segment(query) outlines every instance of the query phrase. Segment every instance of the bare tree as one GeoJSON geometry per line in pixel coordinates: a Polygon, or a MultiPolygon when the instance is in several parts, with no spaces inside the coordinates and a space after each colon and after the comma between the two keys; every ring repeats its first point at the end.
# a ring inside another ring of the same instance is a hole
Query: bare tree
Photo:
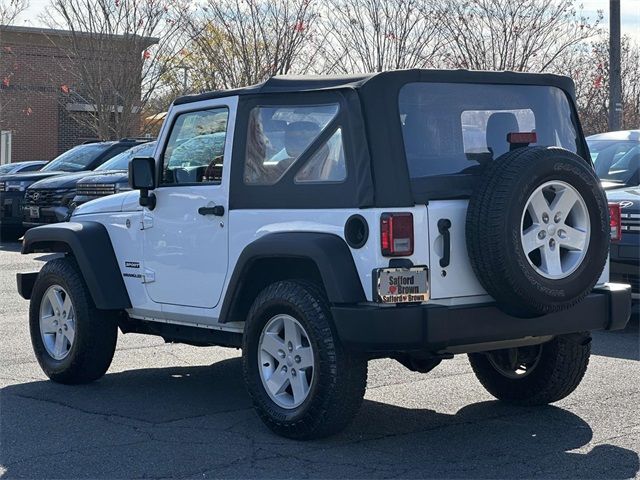
{"type": "Polygon", "coordinates": [[[60,79],[60,93],[58,97],[78,123],[94,132],[100,139],[112,139],[138,133],[140,126],[140,113],[158,86],[160,78],[179,50],[180,37],[179,33],[186,6],[174,0],[52,0],[48,12],[50,25],[69,32],[67,37],[51,34],[51,40],[63,53],[60,60],[67,83],[62,83],[65,79],[60,79]]]}
{"type": "MultiPolygon", "coordinates": [[[[592,43],[582,45],[564,58],[556,72],[573,77],[576,87],[576,95],[579,113],[584,131],[587,135],[607,131],[608,127],[609,95],[608,89],[609,79],[609,44],[607,36],[603,36],[592,43]]],[[[623,129],[639,128],[640,122],[640,46],[627,37],[623,37],[621,50],[622,78],[623,129]]]]}
{"type": "Polygon", "coordinates": [[[577,9],[575,0],[520,0],[516,1],[494,0],[447,0],[442,11],[443,18],[442,25],[445,30],[451,46],[448,56],[448,63],[453,67],[483,70],[548,71],[556,65],[565,53],[599,33],[598,25],[602,17],[602,11],[593,21],[587,18],[577,9]]]}
{"type": "Polygon", "coordinates": [[[191,19],[189,32],[192,39],[188,55],[181,61],[188,63],[192,77],[198,77],[202,88],[231,88],[258,83],[273,75],[305,71],[311,60],[304,57],[304,47],[317,15],[310,0],[207,0],[203,8],[196,12],[191,19]]]}
{"type": "Polygon", "coordinates": [[[29,3],[28,0],[3,0],[0,4],[0,25],[10,25],[14,23],[17,17],[29,7],[29,3]]]}
{"type": "Polygon", "coordinates": [[[316,38],[321,58],[325,63],[319,67],[324,71],[345,73],[360,72],[377,72],[394,69],[435,67],[438,63],[438,57],[444,45],[440,33],[439,19],[443,10],[435,7],[436,1],[418,0],[325,0],[320,31],[316,38]]]}

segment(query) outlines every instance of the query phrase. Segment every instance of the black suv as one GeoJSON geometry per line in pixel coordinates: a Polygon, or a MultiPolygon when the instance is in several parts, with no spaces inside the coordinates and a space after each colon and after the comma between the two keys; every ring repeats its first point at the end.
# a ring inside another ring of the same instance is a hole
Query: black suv
{"type": "Polygon", "coordinates": [[[136,157],[148,157],[152,156],[157,142],[153,141],[132,148],[117,155],[96,169],[92,174],[82,178],[76,183],[76,195],[70,205],[70,213],[76,207],[94,199],[130,190],[131,189],[128,182],[128,166],[130,161],[136,157]]]}
{"type": "Polygon", "coordinates": [[[610,254],[610,276],[613,281],[630,284],[632,288],[634,314],[640,313],[640,130],[629,130],[598,134],[587,138],[591,156],[596,172],[601,180],[609,201],[619,205],[617,210],[612,211],[612,217],[617,217],[612,224],[617,225],[620,230],[616,232],[617,240],[612,243],[610,254]]]}
{"type": "Polygon", "coordinates": [[[26,187],[20,220],[24,229],[43,224],[64,221],[68,218],[70,205],[76,194],[76,183],[87,175],[91,175],[95,169],[119,154],[148,141],[148,139],[122,139],[117,141],[84,144],[69,151],[59,157],[46,167],[49,171],[59,170],[53,175],[48,175],[44,177],[34,177],[26,187]]]}

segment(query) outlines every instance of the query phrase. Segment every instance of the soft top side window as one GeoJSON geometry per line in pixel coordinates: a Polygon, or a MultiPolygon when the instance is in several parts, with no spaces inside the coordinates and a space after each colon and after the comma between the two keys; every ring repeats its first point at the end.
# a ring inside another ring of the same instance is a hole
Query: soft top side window
{"type": "Polygon", "coordinates": [[[258,106],[253,108],[249,115],[244,172],[243,177],[245,185],[272,185],[278,182],[295,162],[309,147],[339,112],[339,104],[327,104],[325,105],[272,106],[258,106]]]}

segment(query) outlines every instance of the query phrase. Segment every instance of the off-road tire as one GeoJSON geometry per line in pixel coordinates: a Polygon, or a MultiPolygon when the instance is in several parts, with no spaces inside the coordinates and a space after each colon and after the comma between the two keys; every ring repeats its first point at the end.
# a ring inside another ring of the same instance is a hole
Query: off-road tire
{"type": "Polygon", "coordinates": [[[36,357],[44,373],[53,381],[65,384],[79,384],[88,383],[102,377],[108,369],[112,361],[117,341],[117,324],[113,312],[98,310],[95,305],[74,257],[68,257],[58,258],[46,263],[38,275],[33,290],[30,304],[29,317],[31,340],[36,357]],[[59,285],[70,295],[75,311],[75,337],[68,355],[63,360],[56,360],[49,354],[44,346],[40,331],[40,307],[43,296],[51,285],[59,285]]]}
{"type": "Polygon", "coordinates": [[[325,437],[339,432],[347,426],[359,410],[365,392],[367,373],[367,360],[343,349],[338,339],[332,320],[329,305],[324,293],[316,286],[310,283],[294,280],[277,282],[266,287],[255,300],[248,314],[243,340],[243,372],[247,388],[259,417],[275,434],[294,439],[313,439],[325,437]],[[307,399],[295,409],[286,409],[279,406],[269,397],[262,382],[258,368],[258,348],[260,335],[267,321],[278,313],[292,315],[305,329],[314,352],[314,378],[307,399]]]}
{"type": "Polygon", "coordinates": [[[574,306],[591,292],[602,272],[608,255],[610,237],[609,216],[607,202],[599,181],[591,167],[579,156],[562,148],[528,147],[508,152],[489,164],[469,202],[466,221],[466,240],[469,257],[474,273],[486,291],[496,300],[499,307],[507,313],[522,317],[528,317],[560,311],[574,306]],[[527,200],[535,189],[544,183],[554,179],[568,183],[576,189],[586,204],[591,226],[591,233],[585,257],[573,273],[563,279],[549,279],[538,274],[529,263],[521,245],[521,219],[527,200]]]}
{"type": "Polygon", "coordinates": [[[473,353],[468,355],[471,366],[476,376],[485,389],[492,395],[502,401],[515,404],[529,406],[549,404],[561,400],[573,392],[580,383],[587,369],[591,350],[590,336],[585,335],[559,336],[541,346],[541,356],[538,363],[530,373],[522,378],[515,379],[506,377],[493,366],[486,353],[473,353]]]}

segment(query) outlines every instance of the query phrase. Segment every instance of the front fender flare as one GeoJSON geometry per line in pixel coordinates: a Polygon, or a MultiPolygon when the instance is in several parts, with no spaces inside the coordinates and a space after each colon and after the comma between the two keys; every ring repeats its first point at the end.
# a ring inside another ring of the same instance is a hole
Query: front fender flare
{"type": "MultiPolygon", "coordinates": [[[[131,308],[131,304],[109,235],[104,225],[96,222],[86,221],[53,224],[37,227],[29,230],[25,233],[22,249],[23,254],[39,252],[56,252],[74,255],[97,309],[116,310],[131,308]]],[[[23,295],[30,295],[30,292],[24,292],[23,295]]]]}

